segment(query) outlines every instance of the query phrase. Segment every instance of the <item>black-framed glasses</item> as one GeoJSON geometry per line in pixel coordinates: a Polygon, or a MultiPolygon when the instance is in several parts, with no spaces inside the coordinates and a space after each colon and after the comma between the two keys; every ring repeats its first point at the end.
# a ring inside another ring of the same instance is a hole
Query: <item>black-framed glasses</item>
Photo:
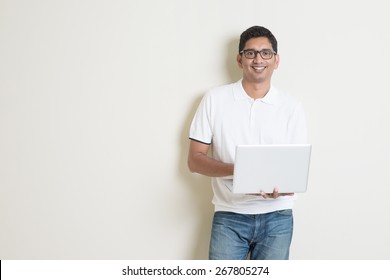
{"type": "Polygon", "coordinates": [[[268,60],[272,58],[275,54],[276,56],[276,52],[270,49],[254,50],[256,49],[245,49],[240,52],[240,54],[244,54],[244,56],[248,59],[253,59],[258,55],[256,54],[260,54],[261,58],[265,59],[263,60],[268,60]]]}

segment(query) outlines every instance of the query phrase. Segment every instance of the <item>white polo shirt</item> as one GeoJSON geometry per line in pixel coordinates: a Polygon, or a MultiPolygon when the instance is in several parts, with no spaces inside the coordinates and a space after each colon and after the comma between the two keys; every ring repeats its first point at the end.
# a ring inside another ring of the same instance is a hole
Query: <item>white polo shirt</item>
{"type": "MultiPolygon", "coordinates": [[[[241,144],[302,144],[307,143],[306,121],[302,105],[291,96],[284,93],[272,86],[264,98],[255,100],[247,95],[240,80],[235,83],[214,88],[205,94],[193,119],[190,130],[190,139],[211,145],[212,157],[217,160],[227,163],[234,163],[236,145],[241,144]]],[[[224,181],[226,177],[216,177],[211,179],[214,194],[213,201],[216,211],[227,211],[245,214],[258,214],[271,212],[279,210],[292,208],[294,197],[287,196],[276,199],[264,199],[260,197],[250,195],[234,194],[225,186],[224,181]]]]}

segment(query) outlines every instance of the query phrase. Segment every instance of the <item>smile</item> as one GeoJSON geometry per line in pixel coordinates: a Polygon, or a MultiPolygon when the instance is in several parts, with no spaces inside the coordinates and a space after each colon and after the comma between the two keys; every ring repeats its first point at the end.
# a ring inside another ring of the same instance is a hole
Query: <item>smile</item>
{"type": "Polygon", "coordinates": [[[267,67],[263,66],[252,66],[253,69],[257,72],[261,72],[267,67]]]}

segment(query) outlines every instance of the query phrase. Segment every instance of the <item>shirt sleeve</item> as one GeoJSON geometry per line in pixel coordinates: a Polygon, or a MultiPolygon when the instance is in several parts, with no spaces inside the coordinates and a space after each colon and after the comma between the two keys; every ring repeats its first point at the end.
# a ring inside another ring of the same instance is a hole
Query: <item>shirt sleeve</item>
{"type": "Polygon", "coordinates": [[[189,136],[190,139],[210,145],[212,142],[213,135],[212,131],[211,118],[211,106],[210,95],[206,94],[202,99],[201,103],[199,105],[191,124],[189,136]]]}
{"type": "Polygon", "coordinates": [[[293,112],[289,121],[288,130],[289,139],[289,143],[294,144],[308,144],[307,128],[305,112],[301,103],[298,103],[293,112]]]}

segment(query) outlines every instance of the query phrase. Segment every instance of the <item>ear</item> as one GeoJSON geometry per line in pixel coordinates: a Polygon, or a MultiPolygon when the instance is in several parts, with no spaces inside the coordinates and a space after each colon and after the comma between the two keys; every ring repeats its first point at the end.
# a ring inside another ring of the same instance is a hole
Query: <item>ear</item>
{"type": "Polygon", "coordinates": [[[279,54],[276,54],[275,57],[275,65],[274,69],[276,70],[279,66],[280,61],[280,57],[279,54]]]}
{"type": "Polygon", "coordinates": [[[239,68],[243,69],[241,68],[243,68],[242,63],[242,56],[239,54],[237,54],[236,60],[238,64],[239,68]]]}

